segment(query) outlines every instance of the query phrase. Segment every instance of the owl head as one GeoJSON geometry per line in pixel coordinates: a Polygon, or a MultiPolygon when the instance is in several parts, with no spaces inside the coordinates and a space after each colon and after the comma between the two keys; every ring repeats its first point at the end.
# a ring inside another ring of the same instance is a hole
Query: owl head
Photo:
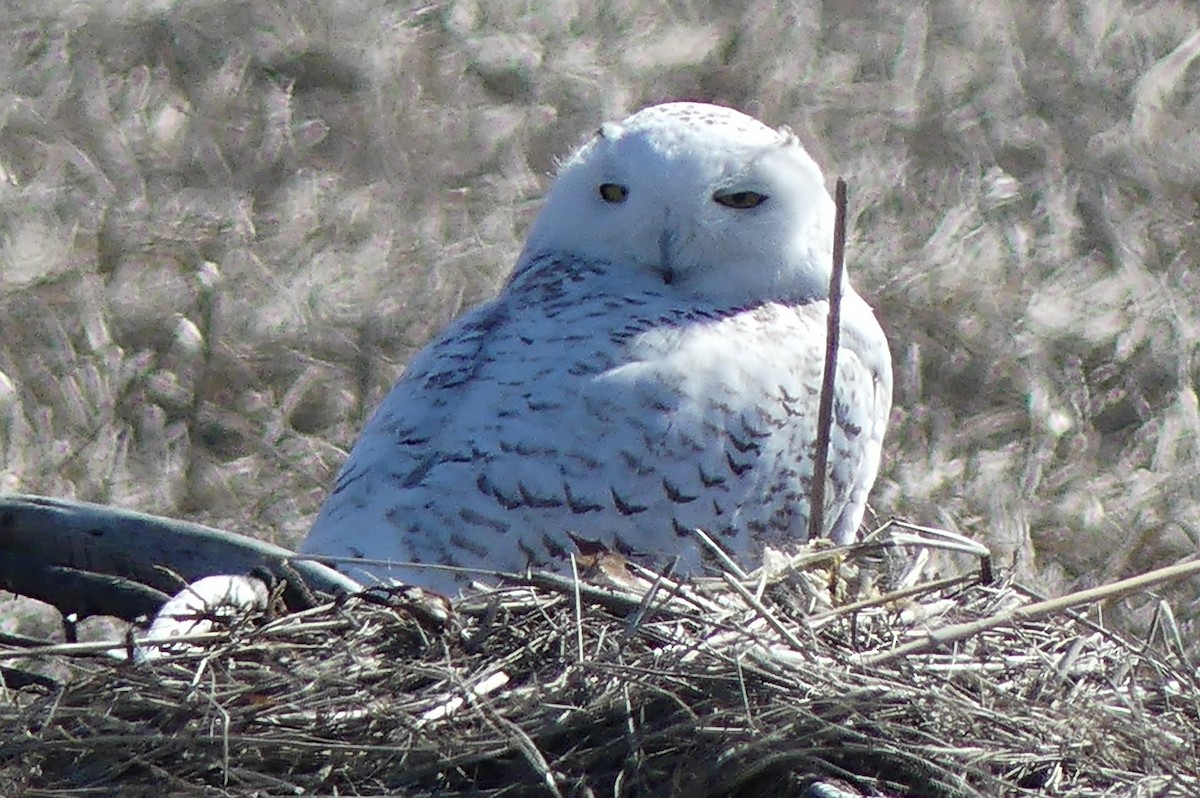
{"type": "Polygon", "coordinates": [[[682,102],[651,106],[618,123],[606,123],[561,166],[529,236],[521,263],[546,255],[565,254],[630,272],[631,281],[658,280],[672,292],[723,303],[745,304],[769,301],[796,301],[827,296],[830,273],[834,208],[820,169],[791,131],[773,128],[733,109],[700,103],[682,102]]]}

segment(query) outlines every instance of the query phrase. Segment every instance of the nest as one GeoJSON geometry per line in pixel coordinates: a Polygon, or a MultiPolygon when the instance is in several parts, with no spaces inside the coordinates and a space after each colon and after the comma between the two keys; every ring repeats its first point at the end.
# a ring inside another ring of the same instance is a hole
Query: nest
{"type": "Polygon", "coordinates": [[[1010,580],[966,576],[932,580],[913,568],[896,568],[878,542],[847,548],[817,547],[751,575],[732,572],[686,584],[603,566],[600,580],[538,574],[475,590],[452,603],[414,591],[363,592],[297,612],[235,619],[226,630],[185,639],[159,658],[137,663],[103,645],[80,644],[0,651],[7,683],[0,702],[0,791],[7,795],[170,793],[176,796],[257,795],[817,796],[1182,795],[1200,792],[1200,708],[1194,672],[1180,650],[1124,640],[1093,620],[1100,600],[1146,585],[1146,581],[1053,602],[1043,602],[1010,580]],[[52,662],[67,676],[53,680],[33,671],[52,662]]]}

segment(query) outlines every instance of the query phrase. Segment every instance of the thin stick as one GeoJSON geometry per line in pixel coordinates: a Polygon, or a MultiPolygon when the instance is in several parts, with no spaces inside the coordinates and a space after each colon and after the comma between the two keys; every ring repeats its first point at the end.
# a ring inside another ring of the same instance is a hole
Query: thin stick
{"type": "Polygon", "coordinates": [[[580,581],[577,561],[574,553],[570,554],[571,575],[573,586],[573,591],[577,653],[577,661],[584,662],[584,642],[582,624],[582,601],[580,593],[580,581]]]}
{"type": "Polygon", "coordinates": [[[726,573],[721,576],[727,584],[737,592],[742,599],[765,620],[770,627],[784,639],[794,650],[807,658],[812,660],[811,646],[807,646],[803,643],[785,626],[767,610],[765,606],[734,578],[726,573]]]}
{"type": "Polygon", "coordinates": [[[748,575],[724,550],[721,546],[700,528],[693,528],[693,533],[697,535],[704,545],[719,559],[723,566],[737,578],[743,580],[748,579],[748,575]]]}
{"type": "Polygon", "coordinates": [[[830,446],[837,357],[840,334],[840,311],[844,265],[847,206],[847,188],[844,179],[838,178],[835,189],[835,222],[833,246],[833,260],[829,291],[825,361],[817,424],[817,437],[809,506],[809,541],[823,537],[825,530],[824,510],[826,473],[830,446]]]}
{"type": "MultiPolygon", "coordinates": [[[[122,651],[122,640],[107,640],[90,642],[52,644],[20,649],[0,649],[0,660],[6,660],[53,655],[86,655],[122,651]]],[[[149,648],[172,644],[187,644],[219,642],[228,642],[232,639],[231,630],[192,633],[172,636],[138,639],[134,641],[137,647],[149,648]]],[[[295,623],[262,626],[252,632],[255,639],[267,640],[293,634],[295,623]]],[[[342,620],[304,623],[303,628],[307,631],[344,630],[348,624],[342,620]]],[[[286,616],[289,620],[295,616],[286,616]]]]}
{"type": "Polygon", "coordinates": [[[988,630],[1016,622],[1031,620],[1096,602],[1114,600],[1153,587],[1200,574],[1200,559],[1163,568],[1113,583],[1020,607],[975,621],[955,624],[933,630],[914,641],[889,650],[858,658],[858,664],[865,667],[876,666],[898,658],[940,649],[988,630]]]}
{"type": "Polygon", "coordinates": [[[973,582],[976,578],[972,573],[967,575],[948,577],[842,605],[807,617],[808,624],[815,629],[843,616],[852,614],[862,610],[898,602],[910,597],[946,589],[954,586],[973,582]]]}

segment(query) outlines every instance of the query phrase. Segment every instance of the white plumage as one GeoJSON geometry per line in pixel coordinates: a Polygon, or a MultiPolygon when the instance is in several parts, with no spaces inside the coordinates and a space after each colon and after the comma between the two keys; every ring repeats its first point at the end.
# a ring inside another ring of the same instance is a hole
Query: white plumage
{"type": "MultiPolygon", "coordinates": [[[[618,124],[607,124],[562,165],[509,281],[498,297],[465,314],[417,355],[362,433],[303,547],[304,553],[392,560],[393,566],[339,566],[361,581],[394,579],[453,593],[468,577],[405,563],[428,563],[514,571],[535,567],[564,568],[574,536],[596,540],[658,568],[678,558],[681,571],[696,572],[702,560],[692,528],[703,528],[740,560],[751,565],[764,546],[805,540],[824,349],[834,210],[820,170],[794,136],[729,109],[694,102],[649,107],[618,124]]],[[[892,394],[888,343],[869,306],[847,284],[842,307],[842,330],[827,498],[828,534],[841,543],[855,536],[877,468],[892,394]]]]}

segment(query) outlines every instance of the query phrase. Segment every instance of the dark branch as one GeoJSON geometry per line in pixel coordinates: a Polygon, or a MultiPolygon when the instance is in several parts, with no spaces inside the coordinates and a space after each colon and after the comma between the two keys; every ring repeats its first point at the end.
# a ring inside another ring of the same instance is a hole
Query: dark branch
{"type": "MultiPolygon", "coordinates": [[[[312,561],[290,559],[294,553],[279,546],[197,524],[98,505],[39,497],[14,495],[0,497],[0,556],[17,569],[17,561],[26,563],[26,574],[8,573],[5,579],[26,584],[31,574],[41,574],[46,581],[40,590],[34,585],[16,592],[41,598],[56,606],[72,605],[68,611],[89,614],[105,576],[117,590],[133,583],[170,596],[182,587],[178,578],[190,582],[210,575],[247,573],[260,566],[294,586],[298,574],[312,590],[330,594],[358,591],[359,584],[328,567],[312,561]],[[56,584],[62,595],[55,601],[56,584]]],[[[128,600],[140,605],[154,594],[143,593],[128,600]]],[[[304,606],[302,597],[296,596],[296,606],[304,606]]],[[[293,595],[287,595],[288,605],[293,606],[293,595]]]]}
{"type": "Polygon", "coordinates": [[[152,616],[170,596],[166,593],[122,577],[85,571],[60,565],[52,565],[38,558],[6,551],[0,561],[0,589],[41,601],[56,607],[65,616],[76,614],[81,617],[96,615],[108,615],[133,620],[140,616],[152,616]]]}

